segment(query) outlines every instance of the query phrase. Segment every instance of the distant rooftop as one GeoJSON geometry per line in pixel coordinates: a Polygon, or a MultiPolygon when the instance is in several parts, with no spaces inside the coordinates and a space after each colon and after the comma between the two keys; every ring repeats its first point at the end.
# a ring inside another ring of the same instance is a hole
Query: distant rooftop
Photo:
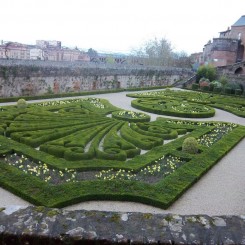
{"type": "Polygon", "coordinates": [[[242,16],[241,16],[239,20],[232,25],[233,26],[245,26],[245,15],[244,15],[242,16]]]}

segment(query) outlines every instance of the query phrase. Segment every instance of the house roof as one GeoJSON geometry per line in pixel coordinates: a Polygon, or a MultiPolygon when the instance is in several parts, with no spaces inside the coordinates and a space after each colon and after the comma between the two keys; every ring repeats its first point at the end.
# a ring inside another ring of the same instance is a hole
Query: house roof
{"type": "Polygon", "coordinates": [[[232,26],[245,26],[245,15],[244,15],[240,17],[241,18],[237,20],[232,26]]]}

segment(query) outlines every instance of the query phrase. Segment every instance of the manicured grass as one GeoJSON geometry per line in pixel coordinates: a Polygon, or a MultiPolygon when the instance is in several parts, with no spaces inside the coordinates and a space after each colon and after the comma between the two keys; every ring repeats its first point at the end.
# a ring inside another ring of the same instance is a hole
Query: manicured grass
{"type": "Polygon", "coordinates": [[[85,98],[62,101],[58,101],[29,104],[27,108],[19,109],[15,106],[2,107],[0,115],[0,186],[10,191],[34,204],[50,207],[62,207],[83,201],[92,200],[114,200],[135,201],[163,208],[167,208],[215,164],[245,136],[245,127],[234,124],[219,122],[198,122],[159,118],[153,122],[146,121],[132,122],[131,117],[141,118],[141,114],[128,113],[121,121],[120,117],[112,118],[111,114],[122,116],[121,109],[111,105],[107,100],[91,98],[85,98]],[[188,137],[195,137],[199,143],[199,149],[198,154],[189,154],[181,151],[183,140],[188,137]]]}

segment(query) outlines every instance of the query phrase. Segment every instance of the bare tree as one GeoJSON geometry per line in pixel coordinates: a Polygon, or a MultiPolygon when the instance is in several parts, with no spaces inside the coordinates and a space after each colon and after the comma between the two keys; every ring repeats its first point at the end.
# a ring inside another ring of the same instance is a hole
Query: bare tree
{"type": "Polygon", "coordinates": [[[173,63],[173,49],[171,44],[168,40],[164,38],[160,39],[155,38],[153,39],[148,41],[141,47],[135,50],[133,50],[132,55],[137,57],[140,58],[144,65],[165,66],[171,66],[173,63]]]}
{"type": "Polygon", "coordinates": [[[91,61],[97,61],[98,56],[98,52],[95,50],[91,48],[89,48],[87,52],[87,53],[89,56],[91,61]]]}
{"type": "Polygon", "coordinates": [[[172,66],[184,68],[190,68],[191,66],[190,58],[184,51],[178,52],[174,52],[173,49],[172,45],[170,41],[164,38],[159,39],[155,38],[148,41],[141,47],[132,51],[131,54],[131,60],[134,60],[135,63],[139,62],[137,63],[144,65],[162,66],[166,67],[168,66],[172,66]]]}
{"type": "Polygon", "coordinates": [[[190,68],[192,67],[192,63],[191,58],[186,52],[182,51],[180,52],[175,52],[174,55],[173,60],[174,58],[174,66],[184,68],[190,68]]]}

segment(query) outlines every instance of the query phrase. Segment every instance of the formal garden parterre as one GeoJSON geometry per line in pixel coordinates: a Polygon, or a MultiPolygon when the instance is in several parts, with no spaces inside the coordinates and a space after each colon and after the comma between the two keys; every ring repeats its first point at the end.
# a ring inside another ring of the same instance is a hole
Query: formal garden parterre
{"type": "Polygon", "coordinates": [[[245,101],[244,97],[240,96],[232,96],[209,93],[198,92],[184,91],[166,89],[161,91],[155,91],[139,93],[132,94],[128,94],[127,96],[137,98],[131,102],[132,107],[145,111],[163,115],[179,117],[192,118],[208,118],[214,116],[215,112],[214,108],[218,108],[232,113],[240,117],[245,117],[245,101]]]}
{"type": "MultiPolygon", "coordinates": [[[[107,100],[95,98],[81,98],[77,99],[50,101],[32,104],[25,104],[1,107],[0,114],[0,186],[36,205],[41,205],[49,207],[62,207],[84,201],[91,200],[118,200],[139,202],[166,209],[238,143],[245,135],[245,127],[238,124],[212,121],[204,122],[158,117],[156,121],[150,121],[150,117],[144,113],[123,110],[112,105],[107,100]],[[196,138],[198,145],[198,150],[195,155],[182,150],[183,141],[190,137],[196,138]]],[[[145,102],[143,107],[161,105],[160,101],[165,101],[169,108],[178,107],[174,112],[200,117],[205,113],[213,112],[216,103],[225,107],[227,98],[192,92],[178,92],[166,89],[160,92],[151,92],[129,95],[145,102]]],[[[237,98],[233,100],[233,105],[242,108],[245,103],[237,98]]],[[[245,112],[241,109],[240,117],[245,112]]]]}

